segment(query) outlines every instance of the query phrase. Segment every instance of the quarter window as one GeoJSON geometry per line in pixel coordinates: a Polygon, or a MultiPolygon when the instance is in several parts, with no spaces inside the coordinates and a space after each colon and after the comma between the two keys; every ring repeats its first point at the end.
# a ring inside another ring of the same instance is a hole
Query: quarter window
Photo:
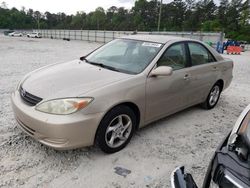
{"type": "Polygon", "coordinates": [[[169,66],[173,68],[173,70],[177,70],[186,67],[187,61],[186,53],[185,49],[185,45],[182,43],[178,43],[180,44],[175,44],[171,46],[165,51],[163,55],[160,59],[157,64],[157,66],[169,66]]]}
{"type": "Polygon", "coordinates": [[[190,52],[190,53],[192,64],[192,65],[196,66],[194,65],[200,65],[208,63],[213,62],[215,61],[213,57],[209,51],[203,46],[201,44],[195,43],[190,43],[188,44],[190,52]]]}

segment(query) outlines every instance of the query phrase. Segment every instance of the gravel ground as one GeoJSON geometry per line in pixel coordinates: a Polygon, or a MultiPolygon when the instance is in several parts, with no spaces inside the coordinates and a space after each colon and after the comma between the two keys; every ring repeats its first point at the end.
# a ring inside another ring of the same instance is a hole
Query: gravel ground
{"type": "Polygon", "coordinates": [[[44,39],[12,38],[0,36],[0,132],[0,187],[96,187],[165,187],[170,187],[170,173],[177,165],[185,165],[188,171],[193,174],[199,185],[201,185],[209,161],[216,147],[222,139],[231,129],[240,113],[250,102],[250,52],[246,52],[241,55],[223,55],[235,60],[234,77],[232,84],[222,95],[216,108],[209,111],[204,110],[197,107],[193,107],[154,123],[138,131],[126,148],[120,152],[110,155],[102,153],[98,148],[92,147],[67,151],[56,151],[41,144],[24,134],[17,126],[10,104],[10,94],[15,88],[19,80],[28,72],[47,64],[72,60],[99,46],[101,44],[76,41],[68,41],[44,39]],[[122,176],[114,172],[120,168],[125,168],[127,173],[122,176]]]}

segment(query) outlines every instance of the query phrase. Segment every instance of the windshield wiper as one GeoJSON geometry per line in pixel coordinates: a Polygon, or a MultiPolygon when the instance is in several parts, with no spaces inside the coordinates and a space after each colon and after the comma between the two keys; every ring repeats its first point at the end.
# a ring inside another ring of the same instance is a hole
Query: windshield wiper
{"type": "Polygon", "coordinates": [[[121,71],[111,66],[106,65],[101,63],[92,62],[86,59],[85,60],[86,62],[90,64],[104,68],[115,71],[120,72],[121,72],[121,71]]]}
{"type": "Polygon", "coordinates": [[[110,66],[100,63],[93,62],[89,62],[90,64],[102,67],[103,68],[104,68],[115,71],[119,72],[121,71],[116,68],[111,66],[110,66]]]}
{"type": "Polygon", "coordinates": [[[83,56],[79,58],[81,59],[79,60],[89,62],[86,58],[86,56],[83,56]]]}
{"type": "Polygon", "coordinates": [[[104,67],[102,65],[104,64],[101,64],[90,61],[88,59],[87,60],[85,56],[82,57],[80,57],[81,62],[82,61],[86,61],[85,62],[90,64],[99,66],[104,67]]]}
{"type": "Polygon", "coordinates": [[[80,58],[81,61],[86,61],[84,62],[97,66],[111,70],[119,72],[121,72],[121,71],[114,67],[110,66],[100,63],[98,63],[90,61],[88,59],[87,60],[85,56],[81,57],[80,58]]]}

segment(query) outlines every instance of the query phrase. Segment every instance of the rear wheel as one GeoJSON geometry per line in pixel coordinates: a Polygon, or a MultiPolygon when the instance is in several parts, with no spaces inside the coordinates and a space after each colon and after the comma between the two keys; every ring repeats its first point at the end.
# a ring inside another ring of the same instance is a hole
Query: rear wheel
{"type": "Polygon", "coordinates": [[[136,118],[135,113],[129,107],[125,106],[117,106],[107,113],[101,122],[99,126],[96,139],[97,143],[101,150],[105,152],[106,153],[113,153],[119,151],[125,147],[128,144],[132,137],[135,130],[136,118]]]}
{"type": "Polygon", "coordinates": [[[218,100],[219,100],[222,89],[220,85],[217,82],[212,88],[210,91],[209,95],[207,97],[206,101],[202,103],[202,107],[206,109],[211,109],[215,107],[218,102],[218,100]]]}

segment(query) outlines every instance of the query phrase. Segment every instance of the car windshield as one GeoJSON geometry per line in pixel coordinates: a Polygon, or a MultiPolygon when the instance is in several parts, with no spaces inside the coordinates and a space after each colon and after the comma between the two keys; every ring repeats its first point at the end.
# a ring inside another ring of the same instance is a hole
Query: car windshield
{"type": "Polygon", "coordinates": [[[126,39],[117,39],[108,43],[102,47],[92,53],[86,57],[86,61],[93,64],[98,65],[109,68],[113,70],[131,74],[137,74],[143,71],[150,63],[162,47],[162,44],[143,41],[132,40],[126,39]]]}

